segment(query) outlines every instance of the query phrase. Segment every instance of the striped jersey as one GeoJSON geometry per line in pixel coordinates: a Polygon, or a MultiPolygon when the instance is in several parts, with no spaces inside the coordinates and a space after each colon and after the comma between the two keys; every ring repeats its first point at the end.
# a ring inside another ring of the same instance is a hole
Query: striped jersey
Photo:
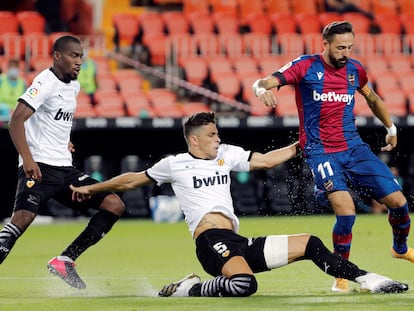
{"type": "Polygon", "coordinates": [[[323,59],[322,55],[315,54],[313,55],[304,55],[290,62],[272,74],[283,85],[293,84],[295,88],[296,103],[300,122],[299,140],[305,155],[337,152],[346,150],[362,143],[355,124],[355,116],[353,112],[356,91],[368,83],[366,71],[357,60],[349,58],[345,67],[337,69],[327,64],[323,59]]]}
{"type": "Polygon", "coordinates": [[[146,171],[147,176],[157,182],[158,186],[165,183],[170,183],[185,215],[185,220],[193,236],[196,228],[201,220],[206,214],[214,212],[220,212],[229,218],[233,223],[234,232],[238,232],[239,221],[235,214],[230,189],[230,171],[249,171],[251,152],[237,146],[221,144],[218,150],[218,154],[216,158],[212,160],[196,158],[189,153],[181,153],[176,155],[172,155],[162,159],[146,171]]]}

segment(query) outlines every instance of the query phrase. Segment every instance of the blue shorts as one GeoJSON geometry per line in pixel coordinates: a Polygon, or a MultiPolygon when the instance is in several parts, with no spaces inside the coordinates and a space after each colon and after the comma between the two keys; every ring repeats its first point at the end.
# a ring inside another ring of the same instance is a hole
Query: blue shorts
{"type": "Polygon", "coordinates": [[[317,188],[328,192],[341,191],[348,191],[350,185],[357,191],[362,194],[369,196],[377,200],[379,200],[394,192],[403,190],[402,189],[386,164],[375,155],[367,144],[362,144],[348,150],[340,152],[323,154],[311,155],[305,159],[310,168],[314,177],[314,181],[317,188]]]}

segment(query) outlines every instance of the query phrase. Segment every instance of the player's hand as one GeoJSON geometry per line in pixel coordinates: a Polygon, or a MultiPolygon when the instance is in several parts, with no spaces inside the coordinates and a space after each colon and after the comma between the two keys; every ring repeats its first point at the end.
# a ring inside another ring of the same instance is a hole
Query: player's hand
{"type": "Polygon", "coordinates": [[[83,201],[91,198],[91,195],[89,190],[87,186],[77,187],[70,185],[70,189],[73,191],[72,194],[72,200],[75,201],[81,202],[83,201]]]}
{"type": "Polygon", "coordinates": [[[387,134],[385,140],[387,144],[387,145],[381,148],[381,151],[392,151],[397,145],[397,135],[392,136],[388,135],[387,134]]]}
{"type": "Polygon", "coordinates": [[[266,106],[273,108],[275,108],[277,103],[277,99],[275,95],[272,90],[268,90],[262,94],[258,97],[266,106]]]}
{"type": "Polygon", "coordinates": [[[41,182],[42,178],[42,173],[37,163],[32,159],[27,159],[23,161],[23,169],[25,174],[28,179],[33,179],[34,181],[41,182]]]}
{"type": "Polygon", "coordinates": [[[70,141],[68,144],[68,150],[72,153],[76,152],[75,151],[74,144],[70,141]]]}

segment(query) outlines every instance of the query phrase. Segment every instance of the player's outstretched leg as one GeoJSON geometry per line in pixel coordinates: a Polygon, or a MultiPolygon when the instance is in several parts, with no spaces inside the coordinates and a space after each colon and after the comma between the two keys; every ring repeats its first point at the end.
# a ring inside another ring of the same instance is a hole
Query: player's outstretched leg
{"type": "Polygon", "coordinates": [[[407,260],[414,263],[414,249],[407,246],[407,240],[410,230],[410,222],[411,224],[410,216],[408,210],[408,206],[407,202],[404,206],[397,208],[388,208],[388,219],[390,224],[392,228],[393,236],[393,245],[391,249],[391,254],[394,258],[403,259],[407,260]]]}
{"type": "Polygon", "coordinates": [[[53,274],[58,276],[68,284],[72,287],[79,289],[82,289],[86,288],[86,285],[77,273],[75,268],[75,264],[73,260],[66,256],[58,256],[53,258],[48,262],[47,267],[49,271],[53,274]]]}
{"type": "Polygon", "coordinates": [[[7,223],[4,227],[0,232],[0,264],[3,262],[10,252],[15,243],[22,233],[20,229],[18,227],[11,223],[7,223]]]}

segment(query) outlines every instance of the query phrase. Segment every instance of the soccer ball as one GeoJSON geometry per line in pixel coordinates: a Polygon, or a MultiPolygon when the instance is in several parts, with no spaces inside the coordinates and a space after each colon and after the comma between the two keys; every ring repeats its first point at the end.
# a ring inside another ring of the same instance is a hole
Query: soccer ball
{"type": "Polygon", "coordinates": [[[150,208],[153,221],[159,223],[163,222],[172,223],[178,222],[184,219],[183,214],[179,202],[175,196],[160,195],[149,198],[149,202],[150,208]]]}

